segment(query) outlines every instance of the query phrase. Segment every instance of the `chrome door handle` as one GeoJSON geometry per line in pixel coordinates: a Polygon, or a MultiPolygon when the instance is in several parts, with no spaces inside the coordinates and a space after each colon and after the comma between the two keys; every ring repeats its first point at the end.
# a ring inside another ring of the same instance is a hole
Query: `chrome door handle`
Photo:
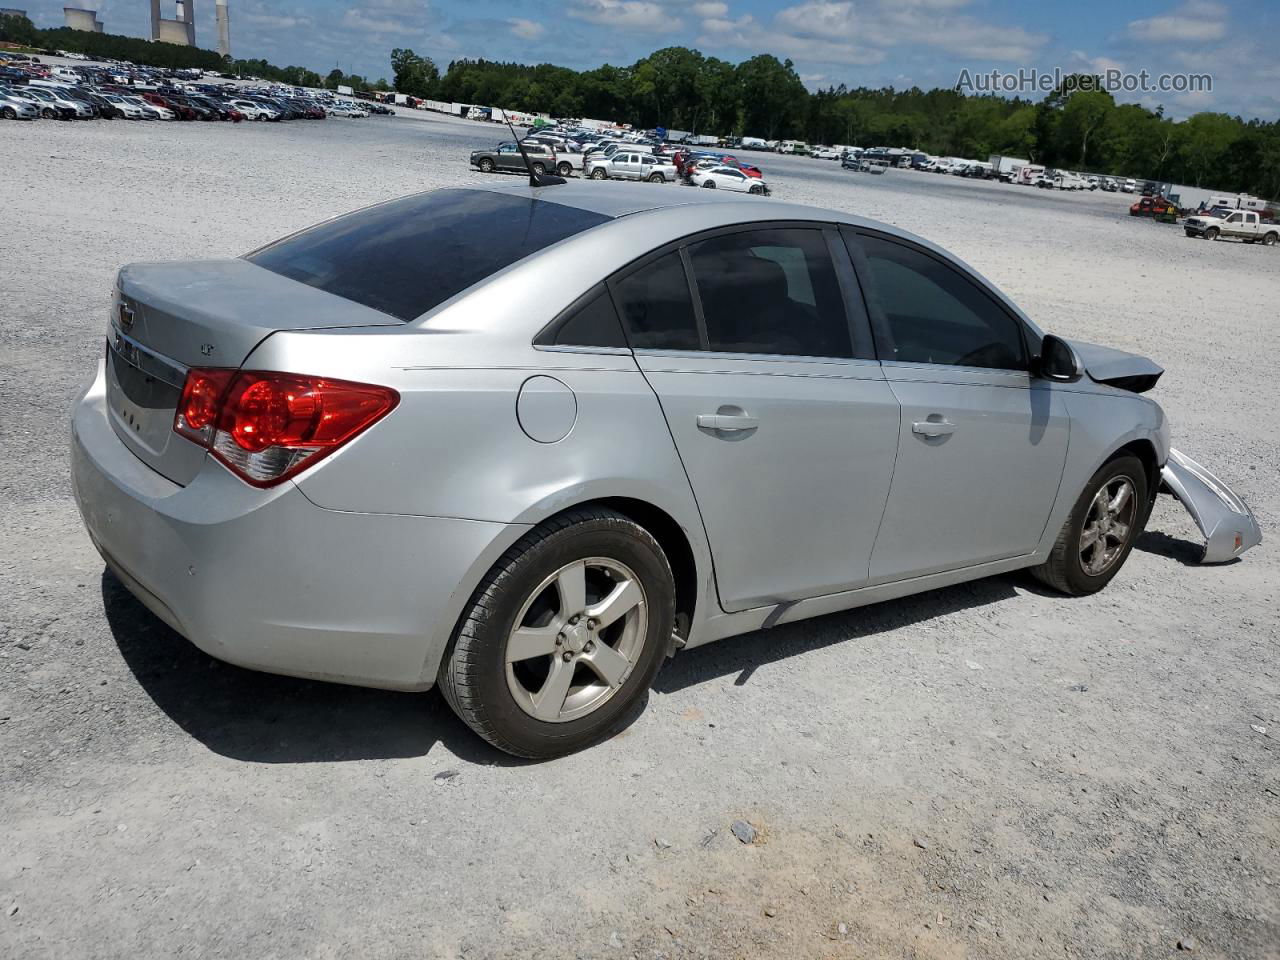
{"type": "Polygon", "coordinates": [[[701,414],[697,416],[698,428],[728,432],[733,432],[751,430],[757,428],[759,423],[757,418],[746,414],[737,415],[719,414],[701,414]]]}
{"type": "Polygon", "coordinates": [[[929,438],[934,438],[953,434],[956,428],[955,424],[945,420],[934,421],[928,420],[913,422],[912,429],[913,433],[929,438]]]}

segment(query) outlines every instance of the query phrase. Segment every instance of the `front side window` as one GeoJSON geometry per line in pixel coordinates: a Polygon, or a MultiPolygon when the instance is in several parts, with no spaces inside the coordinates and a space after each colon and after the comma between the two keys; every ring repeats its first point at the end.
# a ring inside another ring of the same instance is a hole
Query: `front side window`
{"type": "Polygon", "coordinates": [[[986,368],[1026,370],[1026,363],[1020,323],[966,277],[940,261],[905,245],[864,235],[860,238],[877,298],[893,339],[893,354],[881,358],[906,362],[986,368]]]}
{"type": "Polygon", "coordinates": [[[851,337],[841,290],[824,236],[820,230],[779,228],[746,231],[724,235],[692,244],[688,250],[706,324],[709,350],[720,352],[844,358],[853,357],[851,337]]]}
{"type": "Polygon", "coordinates": [[[639,349],[700,350],[700,341],[693,304],[683,264],[678,252],[671,252],[652,261],[612,284],[615,302],[628,332],[632,348],[639,349]]]}

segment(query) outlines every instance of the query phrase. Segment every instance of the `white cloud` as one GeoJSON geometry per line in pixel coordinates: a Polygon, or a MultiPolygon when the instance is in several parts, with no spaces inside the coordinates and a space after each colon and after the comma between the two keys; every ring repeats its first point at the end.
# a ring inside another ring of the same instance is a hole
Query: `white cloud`
{"type": "Polygon", "coordinates": [[[1189,0],[1166,14],[1144,19],[1134,20],[1128,24],[1128,33],[1134,39],[1146,42],[1207,42],[1219,39],[1226,35],[1228,12],[1224,5],[1207,0],[1189,0]]]}
{"type": "Polygon", "coordinates": [[[980,60],[1027,62],[1048,39],[1019,27],[985,23],[958,11],[970,5],[971,0],[806,0],[778,11],[768,24],[748,15],[733,19],[726,16],[706,18],[702,22],[703,42],[756,50],[770,50],[793,58],[830,63],[867,65],[884,61],[893,47],[923,46],[980,60]]]}
{"type": "Polygon", "coordinates": [[[720,18],[724,17],[728,14],[729,10],[728,4],[723,2],[695,2],[688,9],[695,16],[702,18],[720,18]]]}
{"type": "Polygon", "coordinates": [[[665,33],[681,29],[684,25],[683,21],[666,7],[651,0],[576,0],[566,11],[570,17],[620,30],[644,33],[665,33]]]}
{"type": "Polygon", "coordinates": [[[527,40],[533,40],[542,36],[545,32],[545,27],[541,24],[524,18],[513,18],[508,21],[511,26],[511,33],[517,37],[527,40]]]}

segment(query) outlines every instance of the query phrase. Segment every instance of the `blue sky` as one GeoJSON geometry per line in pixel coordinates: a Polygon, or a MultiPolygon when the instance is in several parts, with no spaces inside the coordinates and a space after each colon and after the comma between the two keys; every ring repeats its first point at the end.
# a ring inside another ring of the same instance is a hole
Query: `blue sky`
{"type": "MultiPolygon", "coordinates": [[[[763,51],[792,59],[809,87],[832,84],[952,87],[961,70],[1146,70],[1153,74],[1193,71],[1214,74],[1212,93],[1116,96],[1120,99],[1162,105],[1176,118],[1207,108],[1275,121],[1280,115],[1280,58],[1266,38],[1280,35],[1280,4],[1274,0],[1077,0],[1071,3],[1012,0],[364,0],[230,0],[234,54],[327,71],[335,65],[374,78],[390,74],[387,55],[394,46],[406,46],[435,59],[442,69],[452,59],[465,56],[556,63],[581,69],[602,63],[629,64],[657,47],[681,43],[735,62],[763,51]]],[[[148,0],[83,0],[83,6],[98,8],[109,32],[143,35],[148,31],[148,0]]],[[[61,24],[63,0],[27,0],[26,5],[39,26],[61,24]]],[[[198,42],[213,47],[213,0],[198,0],[198,42]]]]}

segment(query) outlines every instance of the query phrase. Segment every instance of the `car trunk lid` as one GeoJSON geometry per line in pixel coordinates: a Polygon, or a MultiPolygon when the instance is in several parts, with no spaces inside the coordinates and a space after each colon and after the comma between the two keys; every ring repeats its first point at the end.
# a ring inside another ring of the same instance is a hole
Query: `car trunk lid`
{"type": "Polygon", "coordinates": [[[107,403],[114,431],[136,456],[173,482],[185,485],[200,471],[205,449],[173,432],[173,421],[187,370],[192,367],[238,368],[259,343],[276,331],[367,326],[401,326],[396,318],[237,259],[130,265],[120,272],[106,350],[107,403]]]}

